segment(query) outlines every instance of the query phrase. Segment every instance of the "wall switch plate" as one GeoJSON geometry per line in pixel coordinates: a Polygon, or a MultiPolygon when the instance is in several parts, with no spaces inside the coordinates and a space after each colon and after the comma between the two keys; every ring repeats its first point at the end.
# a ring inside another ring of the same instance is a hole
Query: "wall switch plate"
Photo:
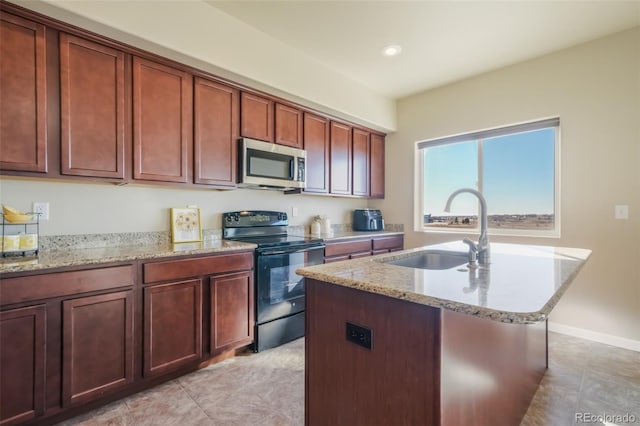
{"type": "Polygon", "coordinates": [[[293,206],[291,208],[291,216],[293,217],[297,217],[298,215],[298,208],[293,206]]]}
{"type": "Polygon", "coordinates": [[[45,221],[49,220],[49,203],[47,202],[33,202],[33,212],[36,213],[40,213],[39,218],[40,220],[45,221]]]}
{"type": "Polygon", "coordinates": [[[363,347],[369,350],[372,350],[372,330],[368,328],[356,325],[346,321],[346,340],[355,344],[363,347]]]}
{"type": "Polygon", "coordinates": [[[615,219],[620,219],[624,220],[628,219],[629,212],[628,211],[628,205],[616,205],[615,208],[615,219]]]}

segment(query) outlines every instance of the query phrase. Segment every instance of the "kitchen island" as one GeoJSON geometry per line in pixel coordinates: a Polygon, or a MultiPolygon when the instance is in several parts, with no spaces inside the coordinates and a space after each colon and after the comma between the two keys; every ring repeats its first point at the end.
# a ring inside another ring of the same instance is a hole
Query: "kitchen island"
{"type": "Polygon", "coordinates": [[[305,415],[307,424],[357,425],[362,424],[451,425],[470,424],[519,425],[547,367],[547,317],[589,256],[590,250],[491,243],[492,263],[486,267],[469,267],[465,264],[441,269],[422,269],[394,265],[389,262],[417,256],[427,250],[466,254],[466,245],[454,242],[366,258],[304,268],[296,271],[307,278],[305,415]]]}

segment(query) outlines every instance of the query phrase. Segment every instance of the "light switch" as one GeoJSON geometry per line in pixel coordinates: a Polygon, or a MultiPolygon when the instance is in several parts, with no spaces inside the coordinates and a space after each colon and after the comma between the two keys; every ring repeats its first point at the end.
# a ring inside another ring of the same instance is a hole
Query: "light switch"
{"type": "Polygon", "coordinates": [[[625,220],[628,219],[628,205],[616,205],[615,208],[615,219],[621,219],[625,220]]]}

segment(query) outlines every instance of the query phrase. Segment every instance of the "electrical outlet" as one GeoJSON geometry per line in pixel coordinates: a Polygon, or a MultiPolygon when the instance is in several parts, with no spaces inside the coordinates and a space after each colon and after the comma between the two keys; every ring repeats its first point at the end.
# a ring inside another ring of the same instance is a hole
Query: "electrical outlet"
{"type": "Polygon", "coordinates": [[[33,212],[36,213],[40,213],[39,219],[43,221],[45,221],[49,220],[49,203],[47,202],[33,202],[33,212]]]}
{"type": "Polygon", "coordinates": [[[621,219],[623,220],[628,219],[628,205],[616,205],[615,208],[615,219],[621,219]]]}
{"type": "Polygon", "coordinates": [[[346,340],[350,342],[363,347],[369,350],[372,350],[372,330],[368,328],[356,325],[346,321],[346,328],[345,326],[346,336],[346,340]]]}
{"type": "Polygon", "coordinates": [[[291,209],[291,216],[293,217],[297,217],[298,215],[298,208],[294,206],[292,206],[291,209]]]}

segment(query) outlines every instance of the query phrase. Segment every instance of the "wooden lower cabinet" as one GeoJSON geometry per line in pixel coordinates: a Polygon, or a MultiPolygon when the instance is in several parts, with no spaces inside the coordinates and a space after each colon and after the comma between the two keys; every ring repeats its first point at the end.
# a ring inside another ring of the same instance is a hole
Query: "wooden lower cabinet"
{"type": "Polygon", "coordinates": [[[133,382],[134,342],[133,289],[117,292],[62,301],[63,321],[63,347],[62,392],[63,406],[80,403],[94,399],[133,382]]]}
{"type": "Polygon", "coordinates": [[[0,420],[0,426],[30,422],[52,424],[108,401],[139,391],[209,363],[218,361],[253,343],[254,315],[253,250],[202,256],[180,256],[170,259],[115,264],[89,269],[68,268],[51,272],[39,271],[28,274],[0,274],[0,420]]]}
{"type": "Polygon", "coordinates": [[[352,259],[359,258],[401,250],[404,248],[404,236],[400,234],[388,235],[358,238],[353,238],[331,241],[325,241],[325,246],[324,263],[329,263],[352,259]]]}
{"type": "Polygon", "coordinates": [[[372,239],[372,251],[374,255],[379,254],[402,250],[404,249],[404,235],[392,235],[390,236],[378,237],[372,239]]]}
{"type": "Polygon", "coordinates": [[[44,305],[38,305],[0,312],[0,426],[18,424],[34,418],[43,414],[45,407],[45,368],[46,346],[45,340],[46,332],[46,310],[44,305]]]}
{"type": "Polygon", "coordinates": [[[253,273],[249,271],[235,274],[210,277],[210,302],[211,314],[210,335],[211,353],[214,354],[233,347],[238,347],[253,343],[254,318],[253,299],[254,295],[253,280],[253,273]]]}
{"type": "Polygon", "coordinates": [[[143,368],[143,373],[145,377],[157,376],[194,362],[200,361],[202,357],[202,282],[199,278],[190,280],[150,286],[144,289],[144,325],[143,348],[144,353],[143,368]]]}

